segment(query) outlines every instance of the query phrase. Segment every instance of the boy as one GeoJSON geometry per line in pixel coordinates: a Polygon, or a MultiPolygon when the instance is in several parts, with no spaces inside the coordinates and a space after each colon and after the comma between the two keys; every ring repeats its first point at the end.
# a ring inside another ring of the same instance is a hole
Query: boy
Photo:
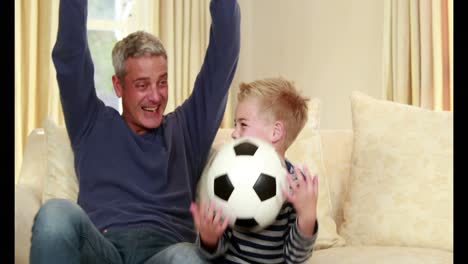
{"type": "Polygon", "coordinates": [[[227,218],[221,223],[222,210],[214,208],[214,203],[207,205],[202,201],[200,208],[194,202],[191,206],[191,210],[194,221],[199,233],[197,240],[197,244],[199,251],[198,256],[218,263],[301,263],[310,258],[317,235],[318,227],[316,216],[316,208],[318,193],[318,177],[311,178],[308,169],[304,166],[302,172],[285,158],[285,152],[295,139],[307,121],[307,103],[309,99],[301,96],[290,81],[280,78],[271,78],[240,85],[235,120],[235,129],[231,135],[235,139],[248,136],[259,138],[271,143],[279,154],[285,159],[289,173],[287,177],[292,190],[282,190],[287,199],[274,223],[265,229],[256,233],[229,229],[227,218]]]}

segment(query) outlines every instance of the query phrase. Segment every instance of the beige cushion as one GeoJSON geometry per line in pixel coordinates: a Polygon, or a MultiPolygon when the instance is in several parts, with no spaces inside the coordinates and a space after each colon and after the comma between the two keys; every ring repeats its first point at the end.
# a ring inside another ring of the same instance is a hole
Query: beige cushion
{"type": "MultiPolygon", "coordinates": [[[[332,216],[332,211],[328,181],[323,161],[321,145],[321,140],[319,131],[320,111],[320,103],[319,99],[314,99],[309,102],[308,122],[295,141],[290,147],[286,153],[286,157],[295,165],[301,167],[306,163],[313,177],[316,173],[319,177],[319,194],[317,206],[317,213],[319,225],[319,232],[315,247],[317,249],[327,248],[335,246],[340,246],[344,245],[344,241],[337,233],[336,225],[332,216]]],[[[220,129],[213,144],[213,149],[217,149],[222,145],[232,140],[231,135],[233,129],[220,129]]]]}
{"type": "Polygon", "coordinates": [[[308,122],[295,141],[287,150],[286,156],[292,163],[301,168],[304,164],[308,166],[312,177],[318,174],[319,193],[317,205],[317,214],[319,225],[319,231],[315,246],[315,249],[322,249],[337,246],[342,246],[345,244],[344,240],[337,232],[337,227],[332,215],[332,204],[330,196],[330,190],[328,176],[324,163],[321,137],[319,129],[320,122],[320,101],[314,98],[309,104],[309,118],[308,122]]]}
{"type": "Polygon", "coordinates": [[[44,186],[44,182],[46,178],[47,172],[47,147],[43,128],[36,128],[28,135],[27,139],[27,143],[24,150],[24,154],[19,177],[18,184],[25,185],[29,187],[39,199],[41,199],[44,186]]]}
{"type": "Polygon", "coordinates": [[[374,99],[356,91],[352,96],[352,112],[354,140],[349,194],[344,206],[344,220],[340,233],[350,245],[393,245],[436,248],[453,251],[453,112],[436,112],[388,101],[374,99]]]}
{"type": "Polygon", "coordinates": [[[65,127],[60,127],[53,121],[49,119],[46,119],[43,124],[46,136],[47,148],[47,176],[44,182],[44,187],[42,195],[42,201],[43,203],[49,199],[54,198],[65,198],[76,202],[78,194],[78,182],[74,168],[74,157],[65,127]]]}
{"type": "Polygon", "coordinates": [[[341,225],[343,217],[343,205],[348,188],[350,171],[353,137],[351,129],[330,129],[326,130],[321,130],[322,149],[324,160],[324,164],[327,171],[327,177],[329,185],[333,212],[332,214],[337,226],[341,225]]]}
{"type": "Polygon", "coordinates": [[[403,247],[377,247],[373,246],[357,247],[348,246],[346,247],[342,247],[332,248],[324,250],[314,251],[312,257],[305,263],[310,264],[363,264],[414,264],[449,264],[453,263],[453,253],[447,251],[434,249],[403,247]]]}

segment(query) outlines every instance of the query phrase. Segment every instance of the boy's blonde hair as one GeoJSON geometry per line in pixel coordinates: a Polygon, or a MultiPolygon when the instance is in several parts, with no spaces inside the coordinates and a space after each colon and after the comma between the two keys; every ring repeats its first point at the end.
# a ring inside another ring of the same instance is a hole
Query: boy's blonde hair
{"type": "Polygon", "coordinates": [[[244,99],[254,97],[259,99],[261,104],[260,108],[262,113],[268,113],[273,119],[282,121],[285,127],[286,132],[285,147],[288,148],[296,138],[305,125],[308,119],[308,104],[309,98],[302,96],[295,87],[294,83],[281,77],[275,78],[268,78],[247,83],[241,83],[237,98],[239,102],[243,101],[244,99]]]}

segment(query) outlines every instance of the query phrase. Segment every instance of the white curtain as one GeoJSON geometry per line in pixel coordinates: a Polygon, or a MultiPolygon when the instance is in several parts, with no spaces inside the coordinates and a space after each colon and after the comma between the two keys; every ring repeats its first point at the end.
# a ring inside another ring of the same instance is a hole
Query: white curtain
{"type": "Polygon", "coordinates": [[[383,76],[384,84],[384,93],[387,99],[399,102],[435,110],[453,110],[453,0],[386,0],[384,15],[384,72],[383,76]]]}
{"type": "Polygon", "coordinates": [[[34,128],[41,127],[44,119],[48,116],[57,123],[63,125],[64,123],[56,79],[56,75],[51,56],[52,49],[55,42],[58,25],[58,12],[59,0],[38,1],[22,0],[15,0],[15,121],[15,183],[17,182],[25,144],[28,135],[34,128]]]}
{"type": "MultiPolygon", "coordinates": [[[[154,2],[153,14],[154,12],[153,30],[155,35],[159,36],[165,47],[168,54],[169,92],[169,96],[166,112],[172,111],[177,106],[181,104],[191,93],[194,82],[201,67],[208,44],[211,19],[209,8],[209,0],[199,0],[195,1],[187,0],[159,0],[154,2]]],[[[232,100],[230,95],[227,108],[221,127],[231,127],[233,118],[232,115],[232,100]]]]}

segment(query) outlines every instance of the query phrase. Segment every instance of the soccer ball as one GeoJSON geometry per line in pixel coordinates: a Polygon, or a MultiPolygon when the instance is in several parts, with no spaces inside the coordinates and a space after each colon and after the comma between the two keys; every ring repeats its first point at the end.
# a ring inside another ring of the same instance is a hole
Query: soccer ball
{"type": "Polygon", "coordinates": [[[213,201],[217,207],[221,207],[223,211],[223,216],[229,218],[229,226],[234,229],[257,231],[261,230],[274,222],[285,201],[282,191],[288,185],[286,164],[276,151],[272,145],[262,140],[254,138],[241,138],[225,144],[216,153],[212,154],[205,167],[198,185],[198,198],[206,202],[213,201]]]}

